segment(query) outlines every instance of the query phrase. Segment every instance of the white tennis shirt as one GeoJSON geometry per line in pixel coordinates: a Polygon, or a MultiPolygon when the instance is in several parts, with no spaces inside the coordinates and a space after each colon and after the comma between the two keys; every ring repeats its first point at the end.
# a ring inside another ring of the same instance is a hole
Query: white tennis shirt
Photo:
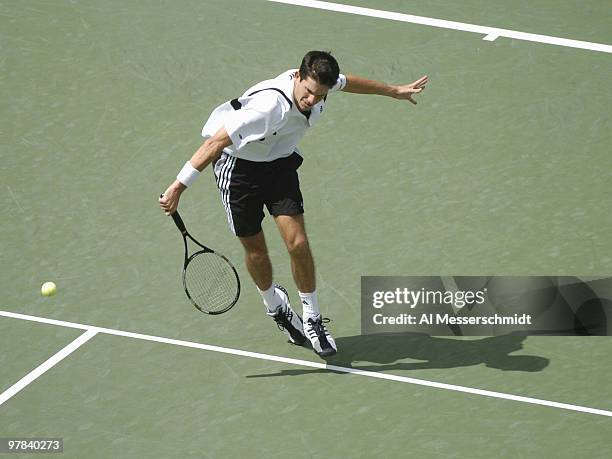
{"type": "MultiPolygon", "coordinates": [[[[293,87],[297,68],[285,72],[273,79],[263,81],[251,87],[238,99],[239,105],[228,101],[214,109],[202,130],[202,137],[207,138],[213,136],[223,125],[232,141],[232,145],[223,150],[232,156],[252,161],[267,162],[280,158],[289,156],[295,151],[299,152],[297,145],[309,127],[313,126],[324,111],[326,100],[324,99],[312,107],[311,112],[308,117],[298,110],[293,98],[293,87]],[[241,105],[239,109],[234,108],[241,105]]],[[[340,73],[337,83],[328,92],[342,90],[346,84],[346,76],[340,73]]]]}

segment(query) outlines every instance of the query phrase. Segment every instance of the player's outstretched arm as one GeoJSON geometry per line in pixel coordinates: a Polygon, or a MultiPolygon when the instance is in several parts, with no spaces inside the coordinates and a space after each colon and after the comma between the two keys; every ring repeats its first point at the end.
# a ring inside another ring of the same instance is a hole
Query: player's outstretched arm
{"type": "Polygon", "coordinates": [[[208,165],[219,157],[224,148],[232,144],[232,141],[223,126],[215,135],[207,139],[197,150],[179,173],[177,178],[167,189],[159,199],[160,206],[166,215],[170,215],[176,211],[182,193],[191,183],[208,165]]]}
{"type": "Polygon", "coordinates": [[[370,94],[381,95],[403,100],[407,100],[416,105],[417,102],[411,97],[425,90],[425,86],[428,82],[428,76],[424,76],[420,78],[412,83],[403,85],[392,85],[382,82],[368,79],[354,75],[346,75],[347,81],[343,91],[352,93],[363,94],[370,94]]]}

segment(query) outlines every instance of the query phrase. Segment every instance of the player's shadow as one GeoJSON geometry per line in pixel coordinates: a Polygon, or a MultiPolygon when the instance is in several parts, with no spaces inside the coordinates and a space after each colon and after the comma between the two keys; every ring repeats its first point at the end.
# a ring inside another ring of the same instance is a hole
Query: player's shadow
{"type": "MultiPolygon", "coordinates": [[[[528,337],[524,334],[513,334],[469,340],[434,337],[416,334],[374,335],[339,337],[336,341],[339,349],[339,353],[327,359],[327,364],[342,367],[376,372],[394,370],[404,370],[441,369],[482,365],[499,370],[531,372],[542,371],[550,362],[548,358],[531,355],[509,355],[523,348],[522,343],[528,337]]],[[[252,375],[247,377],[288,376],[331,371],[327,370],[290,369],[271,374],[252,375]]]]}

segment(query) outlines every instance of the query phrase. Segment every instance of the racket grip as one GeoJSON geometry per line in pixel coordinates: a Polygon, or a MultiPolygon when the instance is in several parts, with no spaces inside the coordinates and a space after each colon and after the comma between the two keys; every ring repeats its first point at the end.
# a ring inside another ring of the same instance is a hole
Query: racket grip
{"type": "MultiPolygon", "coordinates": [[[[184,223],[178,212],[178,210],[177,210],[170,216],[174,219],[173,220],[178,228],[182,233],[187,233],[187,231],[184,223]]],[[[164,196],[163,192],[161,195],[160,193],[160,198],[164,196]]]]}
{"type": "Polygon", "coordinates": [[[178,228],[182,233],[186,233],[187,231],[184,223],[177,210],[172,214],[171,215],[172,218],[178,228]]]}

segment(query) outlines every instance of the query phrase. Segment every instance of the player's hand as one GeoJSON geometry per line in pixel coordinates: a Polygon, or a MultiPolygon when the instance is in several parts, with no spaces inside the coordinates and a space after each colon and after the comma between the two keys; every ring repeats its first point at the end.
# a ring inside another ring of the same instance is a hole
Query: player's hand
{"type": "Polygon", "coordinates": [[[425,86],[428,82],[428,76],[423,76],[414,82],[406,85],[396,86],[396,92],[395,97],[398,99],[407,100],[413,104],[418,104],[412,97],[414,95],[422,92],[425,88],[425,86]]]}
{"type": "Polygon", "coordinates": [[[186,187],[181,183],[175,180],[168,188],[159,198],[159,203],[161,208],[167,216],[173,214],[176,210],[179,204],[180,196],[186,187]]]}

